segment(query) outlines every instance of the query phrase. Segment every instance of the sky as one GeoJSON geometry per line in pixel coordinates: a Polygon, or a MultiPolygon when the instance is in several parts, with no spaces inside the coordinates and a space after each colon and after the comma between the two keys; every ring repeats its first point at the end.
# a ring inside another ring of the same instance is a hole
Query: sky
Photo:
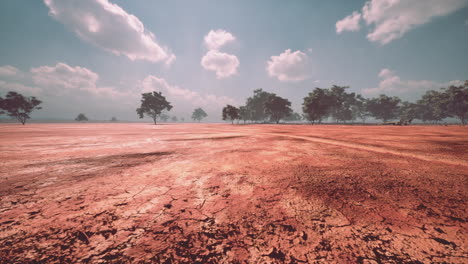
{"type": "Polygon", "coordinates": [[[289,99],[294,109],[299,112],[304,97],[316,87],[327,88],[334,84],[350,86],[349,91],[371,97],[383,94],[398,96],[405,100],[413,101],[426,91],[464,82],[468,77],[468,0],[374,0],[346,1],[298,0],[294,1],[274,0],[195,0],[128,1],[118,0],[6,0],[0,2],[0,97],[12,90],[28,96],[35,96],[43,101],[43,109],[32,114],[32,118],[71,119],[84,112],[91,120],[108,120],[114,116],[120,120],[137,121],[136,110],[143,92],[161,91],[174,106],[169,114],[189,120],[194,108],[201,107],[208,113],[207,121],[221,121],[221,108],[227,104],[239,106],[257,89],[261,88],[289,99]]]}

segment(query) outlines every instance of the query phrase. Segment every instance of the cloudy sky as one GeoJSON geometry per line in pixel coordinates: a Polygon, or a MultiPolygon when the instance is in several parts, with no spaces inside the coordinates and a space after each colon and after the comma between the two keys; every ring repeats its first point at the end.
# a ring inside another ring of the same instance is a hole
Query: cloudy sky
{"type": "Polygon", "coordinates": [[[261,88],[291,99],[294,109],[299,110],[303,97],[315,87],[327,88],[333,84],[351,86],[350,90],[371,97],[383,93],[413,100],[426,90],[436,89],[468,79],[468,0],[375,0],[345,1],[299,0],[295,1],[273,0],[199,0],[195,1],[175,0],[156,1],[152,0],[127,1],[121,0],[49,0],[40,1],[10,0],[0,2],[0,96],[11,90],[38,97],[44,101],[42,110],[33,115],[37,118],[72,119],[81,111],[92,119],[109,120],[113,115],[122,120],[137,120],[136,110],[141,92],[162,91],[174,105],[171,114],[188,119],[194,108],[201,107],[208,111],[210,121],[220,120],[221,107],[226,104],[242,105],[254,89],[261,88]]]}

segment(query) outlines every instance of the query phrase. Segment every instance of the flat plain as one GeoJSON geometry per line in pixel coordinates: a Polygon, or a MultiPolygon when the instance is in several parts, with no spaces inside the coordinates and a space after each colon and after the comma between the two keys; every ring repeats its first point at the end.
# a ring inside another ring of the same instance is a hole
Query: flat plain
{"type": "Polygon", "coordinates": [[[303,263],[467,263],[467,214],[468,128],[459,126],[382,126],[171,124],[54,124],[0,125],[0,263],[303,263]]]}

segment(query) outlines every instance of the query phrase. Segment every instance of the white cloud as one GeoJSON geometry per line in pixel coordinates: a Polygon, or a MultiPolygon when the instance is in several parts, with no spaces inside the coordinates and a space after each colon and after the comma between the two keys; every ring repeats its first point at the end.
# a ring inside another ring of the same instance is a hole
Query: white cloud
{"type": "Polygon", "coordinates": [[[235,38],[231,33],[221,29],[215,30],[217,31],[211,30],[204,38],[205,44],[209,50],[218,50],[223,46],[235,40],[235,38]]]}
{"type": "Polygon", "coordinates": [[[337,22],[336,23],[336,32],[339,34],[344,31],[359,31],[360,27],[359,23],[361,18],[361,14],[360,13],[355,11],[352,14],[337,22]]]}
{"type": "Polygon", "coordinates": [[[168,84],[166,80],[149,74],[141,83],[141,92],[161,91],[173,105],[175,109],[183,109],[189,111],[193,110],[194,107],[201,107],[213,111],[217,111],[226,104],[234,104],[238,103],[234,99],[224,96],[218,96],[211,94],[202,94],[198,92],[187,89],[181,88],[177,86],[168,84]]]}
{"type": "Polygon", "coordinates": [[[116,55],[124,55],[133,60],[145,60],[153,62],[157,62],[162,61],[169,65],[176,57],[166,48],[161,46],[157,42],[153,33],[147,30],[139,19],[135,16],[128,13],[119,6],[106,0],[43,0],[50,10],[49,14],[75,33],[82,39],[116,55]]]}
{"type": "Polygon", "coordinates": [[[382,79],[379,83],[378,87],[372,88],[363,89],[362,92],[364,95],[371,96],[375,96],[381,94],[400,96],[404,99],[409,100],[415,100],[425,92],[429,90],[437,90],[443,87],[447,87],[451,85],[462,85],[463,81],[455,80],[447,82],[441,82],[426,80],[402,80],[395,72],[386,68],[381,70],[378,76],[382,79]]]}
{"type": "Polygon", "coordinates": [[[284,52],[277,56],[271,56],[270,60],[267,63],[266,69],[270,77],[275,77],[281,81],[291,81],[293,82],[302,81],[309,78],[309,56],[301,51],[290,52],[292,50],[288,49],[284,51],[284,52]]]}
{"type": "Polygon", "coordinates": [[[237,69],[240,65],[238,58],[234,55],[218,51],[220,48],[231,42],[235,40],[235,37],[230,33],[224,30],[219,29],[215,31],[211,30],[204,38],[205,44],[209,50],[201,59],[201,65],[204,69],[216,72],[217,79],[221,79],[229,77],[237,73],[237,69]]]}
{"type": "Polygon", "coordinates": [[[226,78],[233,75],[237,73],[237,69],[239,66],[239,61],[235,55],[233,55],[217,51],[218,50],[210,50],[202,57],[201,64],[206,70],[215,71],[218,79],[226,78]]]}
{"type": "MultiPolygon", "coordinates": [[[[468,6],[468,0],[379,0],[368,0],[362,8],[362,17],[369,29],[367,37],[370,41],[382,44],[386,44],[396,39],[401,38],[407,32],[419,25],[425,24],[437,17],[444,16],[462,8],[468,6]]],[[[344,27],[344,22],[342,23],[339,32],[338,24],[348,18],[350,19],[359,15],[359,13],[355,12],[349,17],[337,22],[337,34],[344,30],[351,30],[344,27]]]]}
{"type": "Polygon", "coordinates": [[[35,68],[31,68],[32,77],[35,84],[40,86],[47,87],[58,87],[66,89],[81,89],[88,90],[95,86],[99,78],[98,74],[86,68],[77,66],[75,67],[70,66],[64,63],[58,63],[54,66],[42,66],[35,68]]]}
{"type": "Polygon", "coordinates": [[[15,67],[9,65],[5,65],[5,66],[0,67],[0,76],[13,76],[19,73],[20,71],[15,67]]]}
{"type": "Polygon", "coordinates": [[[64,63],[58,63],[54,66],[42,66],[31,69],[32,79],[35,85],[40,87],[44,87],[44,91],[46,91],[50,94],[58,94],[62,95],[68,93],[84,92],[91,93],[98,96],[109,96],[114,97],[125,96],[126,94],[119,91],[112,87],[104,87],[98,86],[99,75],[96,73],[84,67],[75,66],[74,67],[64,63]]]}
{"type": "Polygon", "coordinates": [[[0,91],[6,93],[10,91],[13,91],[22,93],[28,96],[31,95],[35,96],[39,95],[42,91],[42,89],[37,87],[29,86],[20,83],[14,82],[8,82],[1,80],[0,81],[0,91]]]}

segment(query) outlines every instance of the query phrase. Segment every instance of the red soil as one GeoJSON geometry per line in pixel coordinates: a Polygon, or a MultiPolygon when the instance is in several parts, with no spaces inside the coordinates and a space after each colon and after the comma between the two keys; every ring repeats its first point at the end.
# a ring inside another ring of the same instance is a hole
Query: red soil
{"type": "Polygon", "coordinates": [[[214,125],[200,124],[181,125],[117,124],[28,124],[30,125],[0,125],[0,263],[285,263],[467,263],[467,212],[468,128],[456,126],[414,126],[404,127],[374,126],[214,125]]]}

